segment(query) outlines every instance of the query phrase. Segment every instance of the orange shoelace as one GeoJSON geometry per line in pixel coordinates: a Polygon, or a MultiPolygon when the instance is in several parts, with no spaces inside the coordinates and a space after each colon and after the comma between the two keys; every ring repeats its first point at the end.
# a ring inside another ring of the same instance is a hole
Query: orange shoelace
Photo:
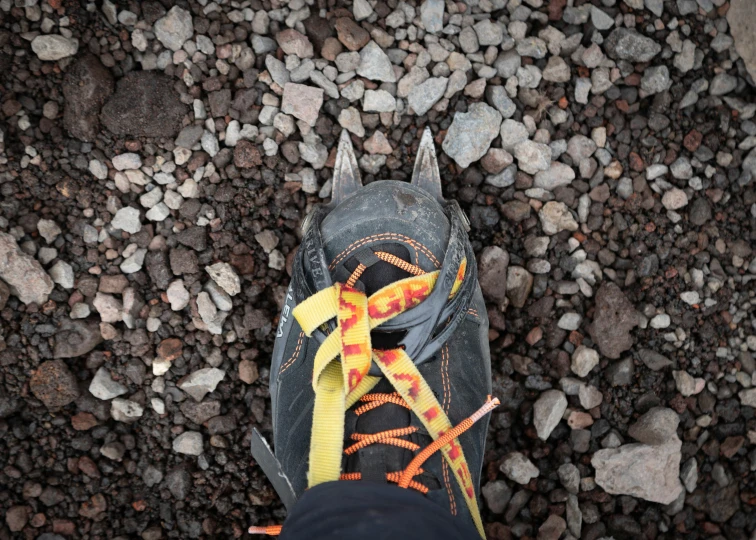
{"type": "MultiPolygon", "coordinates": [[[[436,430],[436,439],[423,449],[417,444],[404,438],[419,431],[419,427],[411,426],[387,430],[373,434],[353,433],[350,438],[355,442],[342,450],[348,456],[373,444],[386,444],[406,449],[415,452],[419,451],[404,470],[386,473],[386,480],[403,488],[410,488],[424,494],[428,494],[429,488],[413,478],[423,472],[422,465],[434,454],[448,445],[454,446],[455,439],[470,428],[480,419],[499,405],[499,400],[488,395],[486,402],[469,417],[453,427],[443,430],[436,430]]],[[[359,416],[388,403],[406,408],[418,414],[417,407],[413,408],[399,392],[392,393],[367,393],[358,398],[362,404],[353,411],[359,416]]],[[[423,276],[427,274],[423,269],[387,252],[374,252],[378,258],[415,276],[423,276]]],[[[373,351],[373,360],[386,367],[398,360],[397,356],[403,355],[406,362],[416,370],[410,359],[400,349],[385,351],[373,351]]],[[[247,531],[251,534],[280,535],[282,528],[281,524],[265,527],[253,526],[247,531]]],[[[352,289],[367,267],[360,262],[343,286],[352,289]]],[[[468,503],[474,504],[474,514],[478,515],[476,525],[482,534],[473,488],[469,483],[465,491],[468,503]]],[[[361,480],[362,475],[358,472],[340,474],[337,479],[347,481],[361,480]]],[[[423,414],[426,420],[435,419],[439,414],[438,408],[431,406],[431,410],[426,410],[423,414]]],[[[456,475],[469,476],[465,462],[462,467],[456,471],[456,475]]],[[[464,273],[464,261],[456,278],[460,282],[464,273]]],[[[461,450],[455,450],[455,460],[461,456],[461,450]]],[[[413,378],[421,378],[418,372],[413,378]]]]}
{"type": "MultiPolygon", "coordinates": [[[[386,474],[387,481],[398,484],[401,488],[412,488],[424,494],[428,493],[428,488],[422,484],[413,480],[415,476],[424,472],[421,466],[432,455],[442,447],[472,427],[475,422],[499,405],[499,400],[488,395],[486,403],[470,417],[466,419],[434,441],[419,453],[415,457],[404,471],[391,472],[386,474]]],[[[398,438],[417,432],[419,428],[412,426],[389,430],[368,435],[355,433],[350,437],[358,442],[344,450],[345,455],[350,455],[360,449],[373,444],[387,444],[415,451],[419,450],[420,446],[410,441],[398,438]]],[[[387,403],[392,403],[410,409],[409,405],[396,393],[389,394],[376,393],[363,396],[360,400],[368,403],[356,409],[355,414],[359,415],[387,403]]],[[[361,480],[361,473],[346,473],[341,475],[340,480],[361,480]]]]}
{"type": "MultiPolygon", "coordinates": [[[[408,262],[390,253],[380,251],[375,253],[376,256],[384,261],[397,267],[413,275],[421,275],[426,272],[421,268],[408,262]]],[[[349,287],[354,287],[358,279],[367,268],[364,264],[360,263],[350,276],[345,285],[349,287]]]]}

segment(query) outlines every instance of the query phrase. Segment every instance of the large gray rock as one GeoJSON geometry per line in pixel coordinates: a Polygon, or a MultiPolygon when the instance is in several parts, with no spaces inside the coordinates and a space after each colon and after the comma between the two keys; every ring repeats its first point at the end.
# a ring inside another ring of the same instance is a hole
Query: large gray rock
{"type": "Polygon", "coordinates": [[[756,388],[749,389],[743,390],[738,394],[742,404],[749,407],[756,408],[756,388]]]}
{"type": "Polygon", "coordinates": [[[139,209],[127,206],[118,210],[111,221],[111,226],[115,229],[124,231],[134,235],[141,230],[140,213],[139,209]]]}
{"type": "Polygon", "coordinates": [[[78,41],[74,39],[55,34],[49,34],[47,35],[39,35],[32,40],[31,46],[33,51],[41,61],[55,61],[75,55],[78,50],[78,41]]]}
{"type": "Polygon", "coordinates": [[[618,495],[628,495],[663,504],[669,504],[676,500],[683,488],[679,478],[679,471],[681,455],[681,441],[676,438],[662,445],[650,445],[638,443],[624,445],[614,449],[603,449],[596,452],[591,461],[596,471],[595,482],[608,493],[618,495]]]}
{"type": "Polygon", "coordinates": [[[523,485],[528,484],[532,478],[538,477],[540,473],[539,469],[526,457],[519,452],[512,452],[505,457],[500,466],[500,470],[511,480],[523,485]]]}
{"type": "Polygon", "coordinates": [[[178,436],[173,442],[172,446],[174,451],[178,453],[195,456],[202,454],[203,448],[203,441],[201,433],[192,431],[186,431],[178,436]]]}
{"type": "Polygon", "coordinates": [[[567,524],[565,519],[555,514],[551,514],[542,525],[538,528],[538,538],[545,540],[558,540],[567,528],[567,524]]]}
{"type": "Polygon", "coordinates": [[[52,244],[62,231],[58,225],[52,220],[42,219],[37,222],[37,229],[41,237],[43,237],[48,244],[52,244]]]}
{"type": "MultiPolygon", "coordinates": [[[[165,481],[165,485],[171,493],[177,500],[182,501],[189,495],[192,485],[192,477],[188,470],[184,467],[176,467],[167,474],[165,481]]],[[[182,449],[188,449],[196,445],[197,440],[196,435],[191,435],[187,438],[181,439],[177,438],[179,451],[182,449]]],[[[199,442],[199,451],[201,454],[201,436],[199,442]]],[[[196,455],[191,452],[190,455],[196,455]]],[[[173,449],[176,450],[176,445],[173,449]]]]}
{"type": "Polygon", "coordinates": [[[577,495],[573,494],[569,494],[567,497],[566,512],[565,511],[567,524],[573,538],[582,538],[582,529],[583,515],[581,509],[580,509],[577,495]]]}
{"type": "Polygon", "coordinates": [[[574,231],[578,230],[578,225],[566,204],[555,201],[549,201],[541,208],[538,214],[544,233],[548,235],[553,235],[557,234],[563,230],[574,231]]]}
{"type": "Polygon", "coordinates": [[[365,131],[359,111],[353,107],[348,107],[340,112],[338,119],[340,126],[359,137],[365,137],[365,131]]]}
{"type": "Polygon", "coordinates": [[[10,288],[10,292],[16,296],[26,305],[33,303],[40,305],[45,303],[54,287],[54,283],[50,277],[44,270],[38,261],[21,250],[12,236],[8,234],[0,232],[0,280],[4,281],[10,288]]]}
{"type": "Polygon", "coordinates": [[[520,122],[510,119],[506,119],[501,125],[500,132],[502,148],[510,153],[514,152],[515,147],[522,142],[528,139],[528,130],[526,126],[520,122]]]}
{"type": "Polygon", "coordinates": [[[144,408],[137,402],[120,398],[115,398],[111,403],[111,416],[114,420],[125,423],[131,423],[141,418],[144,412],[144,408]]]}
{"type": "Polygon", "coordinates": [[[518,162],[518,167],[523,171],[530,174],[535,174],[541,171],[545,171],[549,169],[551,165],[551,150],[549,146],[529,140],[525,140],[517,145],[514,150],[514,155],[518,162]]]}
{"type": "Polygon", "coordinates": [[[494,63],[494,66],[497,70],[497,74],[504,79],[507,79],[515,75],[522,64],[522,59],[515,49],[511,49],[503,53],[498,57],[494,63]]]}
{"type": "Polygon", "coordinates": [[[664,7],[663,0],[647,0],[640,2],[641,6],[637,9],[642,9],[643,5],[656,16],[661,17],[664,7]]]}
{"type": "Polygon", "coordinates": [[[595,6],[592,6],[591,11],[591,20],[594,27],[600,31],[607,30],[614,25],[614,19],[605,12],[595,6]]]}
{"type": "Polygon", "coordinates": [[[498,21],[486,18],[476,23],[473,27],[477,36],[478,44],[482,47],[493,46],[497,46],[502,43],[504,36],[504,31],[502,26],[498,21]]]}
{"type": "Polygon", "coordinates": [[[601,404],[603,400],[603,395],[599,389],[594,386],[588,385],[582,385],[579,387],[578,394],[579,400],[581,405],[584,409],[589,410],[601,404]]]}
{"type": "Polygon", "coordinates": [[[754,83],[756,83],[756,39],[753,38],[756,36],[756,3],[752,0],[731,0],[729,10],[727,13],[727,19],[737,52],[741,57],[754,83]]]}
{"type": "MultiPolygon", "coordinates": [[[[174,144],[178,147],[190,149],[197,143],[199,142],[203,134],[204,130],[202,125],[189,125],[182,129],[175,140],[174,144]]],[[[227,146],[228,144],[228,133],[227,135],[227,146]]]]}
{"type": "Polygon", "coordinates": [[[679,415],[672,409],[661,407],[654,407],[639,418],[637,422],[630,426],[628,430],[628,434],[639,442],[652,445],[658,445],[677,439],[676,431],[679,424],[679,415]]]}
{"type": "Polygon", "coordinates": [[[469,106],[468,113],[456,113],[442,145],[443,150],[462,168],[466,168],[472,163],[483,157],[488,150],[493,139],[498,135],[502,120],[502,116],[498,111],[484,103],[475,103],[469,106]]]}
{"type": "Polygon", "coordinates": [[[756,147],[750,151],[747,157],[743,161],[742,165],[744,170],[750,172],[752,176],[756,177],[756,147]]]}
{"type": "Polygon", "coordinates": [[[502,513],[505,509],[510,500],[512,495],[512,491],[505,481],[501,480],[497,480],[486,483],[486,485],[481,488],[481,493],[488,507],[493,513],[498,514],[502,513]]]}
{"type": "Polygon", "coordinates": [[[137,169],[141,167],[142,163],[141,158],[137,153],[127,152],[114,156],[111,160],[113,167],[118,171],[137,169]]]}
{"type": "Polygon", "coordinates": [[[408,98],[408,103],[418,116],[426,114],[443,96],[447,87],[448,79],[444,77],[436,77],[428,79],[422,83],[415,86],[410,92],[408,98]]]}
{"type": "Polygon", "coordinates": [[[650,38],[644,36],[634,30],[626,28],[617,28],[608,36],[604,43],[605,49],[608,55],[612,58],[618,60],[625,60],[631,62],[648,62],[661,52],[662,48],[657,42],[650,38]]]}
{"type": "Polygon", "coordinates": [[[513,116],[516,111],[516,105],[508,96],[504,87],[502,86],[489,86],[486,89],[486,93],[485,93],[488,103],[495,107],[500,112],[504,118],[509,118],[513,116]]]}
{"type": "Polygon", "coordinates": [[[566,463],[561,465],[557,471],[561,483],[569,493],[577,494],[579,490],[579,485],[581,477],[579,469],[573,463],[566,463]]]}
{"type": "Polygon", "coordinates": [[[584,377],[588,375],[593,368],[599,363],[599,354],[594,350],[581,344],[573,353],[571,360],[571,370],[580,377],[584,377]]]}
{"type": "Polygon", "coordinates": [[[86,55],[67,70],[62,86],[65,102],[63,125],[70,135],[84,141],[91,141],[98,135],[100,122],[99,117],[100,111],[106,100],[113,93],[114,85],[113,76],[95,55],[86,55]]]}
{"type": "Polygon", "coordinates": [[[596,293],[596,305],[593,322],[588,328],[591,337],[598,346],[603,355],[613,359],[619,358],[621,353],[631,348],[633,344],[633,339],[630,333],[633,328],[639,324],[639,317],[634,307],[616,284],[609,282],[604,282],[596,293]]]}
{"type": "Polygon", "coordinates": [[[546,67],[544,68],[543,73],[544,80],[552,82],[563,83],[568,82],[571,77],[571,71],[569,66],[560,56],[551,56],[546,67]]]}
{"type": "Polygon", "coordinates": [[[539,438],[545,441],[560,422],[566,410],[568,402],[564,392],[553,389],[543,392],[535,403],[533,409],[533,422],[539,438]]]}
{"type": "Polygon", "coordinates": [[[95,321],[81,320],[73,320],[65,318],[62,322],[60,327],[54,338],[55,342],[53,353],[55,358],[73,358],[81,356],[88,353],[103,341],[98,325],[95,321]]]}
{"type": "Polygon", "coordinates": [[[681,454],[681,442],[676,432],[679,421],[679,415],[671,409],[656,406],[650,410],[628,429],[628,434],[640,442],[639,444],[627,444],[615,449],[601,450],[595,453],[592,462],[596,470],[596,482],[609,493],[629,495],[664,504],[669,504],[677,499],[683,488],[679,478],[681,454]]]}
{"type": "Polygon", "coordinates": [[[396,77],[390,60],[387,55],[379,45],[374,41],[370,41],[360,52],[360,64],[357,69],[357,74],[368,79],[386,82],[396,82],[396,77]]]}
{"type": "Polygon", "coordinates": [[[193,32],[193,24],[191,14],[187,11],[178,6],[174,6],[164,17],[155,22],[154,27],[155,36],[165,47],[173,51],[178,51],[188,39],[192,38],[193,32]]]}
{"type": "Polygon", "coordinates": [[[485,248],[480,256],[479,267],[479,280],[482,291],[485,296],[499,302],[503,302],[506,298],[506,291],[507,271],[509,263],[509,256],[507,252],[498,246],[490,246],[485,248]]]}
{"type": "Polygon", "coordinates": [[[312,126],[316,123],[323,100],[324,91],[319,88],[289,82],[284,85],[282,104],[282,112],[286,114],[290,114],[312,126]]]}
{"type": "Polygon", "coordinates": [[[666,65],[649,67],[645,70],[641,80],[641,89],[649,95],[666,91],[671,86],[672,82],[670,78],[670,74],[666,65]]]}
{"type": "Polygon", "coordinates": [[[476,33],[472,27],[464,27],[459,35],[459,40],[462,51],[467,54],[476,53],[479,49],[479,45],[476,33]]]}
{"type": "Polygon", "coordinates": [[[219,262],[204,268],[208,273],[215,283],[231,296],[233,296],[241,292],[241,284],[240,279],[229,263],[219,262]]]}
{"type": "Polygon", "coordinates": [[[396,110],[396,99],[386,90],[378,89],[380,90],[367,90],[364,95],[363,106],[363,110],[366,112],[392,112],[396,110]]]}
{"type": "Polygon", "coordinates": [[[206,394],[214,391],[217,385],[225,376],[225,371],[215,368],[202,368],[182,378],[178,383],[179,388],[191,396],[197,402],[201,401],[206,394]]]}
{"type": "Polygon", "coordinates": [[[533,288],[534,279],[533,275],[524,268],[519,266],[509,266],[507,271],[506,294],[512,305],[517,308],[523,308],[533,288]]]}
{"type": "Polygon", "coordinates": [[[99,368],[94,377],[90,383],[89,388],[90,393],[99,399],[104,400],[110,400],[126,393],[128,390],[125,386],[118,382],[113,380],[111,374],[105,366],[99,368]]]}
{"type": "Polygon", "coordinates": [[[579,134],[572,137],[569,141],[567,147],[567,153],[570,157],[575,165],[579,165],[584,160],[593,155],[597,148],[596,143],[591,139],[583,135],[579,134]]]}
{"type": "Polygon", "coordinates": [[[425,28],[426,32],[433,33],[439,32],[443,27],[443,18],[445,3],[443,0],[425,0],[420,7],[420,14],[423,25],[425,28]]]}
{"type": "MultiPolygon", "coordinates": [[[[496,187],[502,188],[507,187],[515,183],[517,170],[517,166],[512,164],[511,163],[512,159],[510,154],[504,150],[500,151],[505,153],[502,161],[506,162],[508,160],[510,164],[505,166],[503,170],[496,174],[490,175],[486,177],[485,182],[496,187]]],[[[495,151],[499,149],[491,149],[495,151]]]]}
{"type": "Polygon", "coordinates": [[[370,17],[374,12],[372,7],[367,0],[355,0],[353,4],[353,14],[356,21],[361,21],[370,17]]]}
{"type": "Polygon", "coordinates": [[[648,349],[640,349],[638,353],[641,360],[648,368],[654,371],[658,371],[667,367],[674,365],[674,362],[658,352],[648,349]]]}
{"type": "Polygon", "coordinates": [[[272,55],[267,55],[265,58],[265,65],[274,83],[278,84],[279,86],[283,86],[290,81],[290,74],[284,63],[272,55]]]}
{"type": "Polygon", "coordinates": [[[103,107],[101,117],[102,124],[116,135],[125,135],[151,137],[173,137],[180,131],[182,119],[188,110],[181,102],[178,94],[174,89],[174,80],[160,73],[152,71],[137,71],[129,73],[118,81],[116,91],[103,107]]]}
{"type": "Polygon", "coordinates": [[[738,82],[737,78],[727,73],[719,73],[710,81],[709,93],[714,96],[721,96],[729,93],[736,89],[738,82]]]}

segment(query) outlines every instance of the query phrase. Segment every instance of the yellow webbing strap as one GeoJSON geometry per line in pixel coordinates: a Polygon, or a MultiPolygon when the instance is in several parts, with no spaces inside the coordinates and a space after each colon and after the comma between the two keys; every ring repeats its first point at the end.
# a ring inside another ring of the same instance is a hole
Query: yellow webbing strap
{"type": "MultiPolygon", "coordinates": [[[[409,356],[401,348],[384,351],[377,350],[373,352],[373,358],[391,384],[408,404],[434,440],[453,427],[431,389],[409,356]]],[[[485,535],[478,507],[471,475],[459,440],[455,438],[440,450],[449,465],[460,487],[477,529],[484,539],[485,535]]]]}
{"type": "Polygon", "coordinates": [[[301,308],[302,320],[300,324],[308,335],[316,327],[335,315],[338,322],[338,328],[328,336],[319,348],[314,359],[313,384],[315,398],[311,439],[308,483],[310,487],[323,482],[339,479],[343,447],[345,410],[371,389],[378,382],[378,378],[366,376],[372,361],[367,299],[364,293],[338,283],[325,291],[333,289],[331,295],[322,291],[301,304],[294,311],[295,317],[300,321],[297,309],[301,308]],[[336,313],[328,317],[323,306],[327,309],[335,309],[336,313]],[[322,305],[309,303],[312,299],[324,301],[322,305]],[[336,361],[340,354],[341,362],[336,361]]]}

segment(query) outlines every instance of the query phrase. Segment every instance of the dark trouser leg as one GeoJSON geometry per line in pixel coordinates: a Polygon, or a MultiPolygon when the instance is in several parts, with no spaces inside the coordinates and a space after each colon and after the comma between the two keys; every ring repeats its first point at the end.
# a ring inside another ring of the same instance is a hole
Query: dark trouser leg
{"type": "Polygon", "coordinates": [[[322,484],[306,491],[291,511],[283,526],[280,540],[328,540],[339,539],[380,540],[399,540],[407,538],[414,540],[478,540],[479,536],[473,526],[452,517],[448,510],[440,507],[412,489],[403,489],[393,485],[356,481],[340,481],[322,484]]]}

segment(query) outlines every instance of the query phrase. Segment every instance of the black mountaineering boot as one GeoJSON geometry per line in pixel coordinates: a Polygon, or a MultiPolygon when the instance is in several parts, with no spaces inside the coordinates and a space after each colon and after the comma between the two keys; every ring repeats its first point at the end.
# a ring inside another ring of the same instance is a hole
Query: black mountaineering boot
{"type": "Polygon", "coordinates": [[[489,413],[499,402],[491,397],[491,375],[486,310],[477,279],[477,265],[467,236],[468,222],[456,201],[444,201],[431,132],[426,129],[419,147],[411,183],[387,180],[362,186],[352,145],[346,131],[342,133],[334,170],[332,203],[315,208],[303,221],[303,239],[295,260],[292,279],[280,318],[270,374],[275,457],[256,433],[252,451],[288,507],[310,487],[329,481],[389,483],[417,491],[483,535],[478,494],[489,413]]]}

